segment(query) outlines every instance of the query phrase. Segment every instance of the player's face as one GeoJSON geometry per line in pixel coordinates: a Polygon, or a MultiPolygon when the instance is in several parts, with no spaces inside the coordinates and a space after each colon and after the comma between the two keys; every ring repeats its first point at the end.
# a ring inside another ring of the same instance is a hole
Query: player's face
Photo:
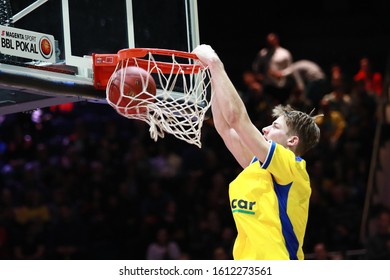
{"type": "Polygon", "coordinates": [[[287,136],[288,130],[286,123],[283,116],[281,116],[275,120],[272,124],[262,129],[264,136],[267,140],[271,140],[286,147],[287,147],[287,141],[289,137],[287,136]]]}

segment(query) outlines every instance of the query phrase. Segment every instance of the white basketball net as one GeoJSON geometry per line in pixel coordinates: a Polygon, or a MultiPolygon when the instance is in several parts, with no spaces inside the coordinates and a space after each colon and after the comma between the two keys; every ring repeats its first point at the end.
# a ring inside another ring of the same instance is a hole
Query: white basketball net
{"type": "Polygon", "coordinates": [[[107,101],[117,112],[127,118],[141,120],[149,124],[150,128],[149,130],[151,138],[157,141],[159,137],[164,138],[165,133],[171,134],[178,138],[187,142],[201,147],[201,130],[206,113],[210,106],[212,101],[211,88],[211,77],[208,68],[203,68],[192,61],[192,64],[185,64],[177,62],[175,55],[168,56],[172,65],[169,73],[163,73],[155,59],[149,51],[147,62],[147,69],[144,65],[144,69],[151,73],[157,86],[157,92],[155,96],[147,91],[148,80],[142,79],[143,91],[131,97],[126,96],[125,98],[129,98],[135,101],[136,105],[128,105],[124,106],[120,104],[124,94],[125,71],[128,66],[133,66],[140,67],[137,58],[131,58],[119,61],[113,74],[108,82],[106,91],[107,101]],[[109,98],[109,90],[117,71],[121,70],[120,96],[115,105],[109,98]],[[182,84],[180,92],[175,91],[175,85],[182,84]],[[193,67],[189,74],[188,67],[193,67]],[[183,68],[184,66],[186,70],[186,74],[183,68]]]}

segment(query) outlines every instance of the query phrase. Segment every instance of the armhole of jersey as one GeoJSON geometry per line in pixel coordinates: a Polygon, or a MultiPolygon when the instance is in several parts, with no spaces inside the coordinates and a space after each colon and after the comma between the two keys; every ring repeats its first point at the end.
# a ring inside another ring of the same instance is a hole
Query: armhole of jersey
{"type": "MultiPolygon", "coordinates": [[[[255,156],[254,156],[251,161],[250,164],[252,164],[257,161],[258,161],[258,158],[255,156]]],[[[261,166],[261,163],[260,164],[261,166]]]]}
{"type": "Polygon", "coordinates": [[[274,141],[271,141],[271,143],[270,147],[268,151],[268,153],[264,162],[261,166],[263,169],[266,169],[269,165],[273,156],[274,152],[275,152],[276,144],[274,141]]]}
{"type": "Polygon", "coordinates": [[[256,156],[253,157],[250,163],[251,164],[257,161],[259,161],[260,167],[264,169],[266,169],[268,166],[274,153],[276,147],[276,143],[274,141],[270,141],[271,144],[269,149],[265,160],[264,163],[260,162],[256,156]]]}

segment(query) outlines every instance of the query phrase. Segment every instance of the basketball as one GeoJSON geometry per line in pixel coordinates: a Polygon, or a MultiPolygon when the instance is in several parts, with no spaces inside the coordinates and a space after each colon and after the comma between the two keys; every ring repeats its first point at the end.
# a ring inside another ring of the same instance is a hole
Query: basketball
{"type": "Polygon", "coordinates": [[[107,99],[114,104],[117,111],[122,114],[132,114],[143,113],[146,111],[146,107],[140,105],[145,105],[151,102],[156,94],[156,84],[152,76],[147,71],[142,68],[134,66],[127,66],[129,67],[122,68],[114,73],[113,79],[109,85],[107,99]],[[121,82],[123,82],[123,94],[121,97],[121,82]]]}
{"type": "Polygon", "coordinates": [[[40,42],[40,50],[44,57],[49,57],[52,53],[52,47],[50,41],[46,38],[42,38],[40,42]]]}

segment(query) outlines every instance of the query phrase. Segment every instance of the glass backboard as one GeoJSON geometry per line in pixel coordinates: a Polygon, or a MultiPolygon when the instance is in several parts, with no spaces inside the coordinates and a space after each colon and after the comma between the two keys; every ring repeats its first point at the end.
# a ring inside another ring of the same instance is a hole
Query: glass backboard
{"type": "Polygon", "coordinates": [[[1,2],[0,27],[0,34],[2,42],[0,50],[0,115],[31,110],[42,107],[70,102],[87,101],[105,103],[105,92],[93,87],[92,53],[116,53],[121,49],[138,47],[171,49],[190,52],[199,42],[197,4],[197,0],[95,0],[27,1],[15,1],[9,0],[1,2]],[[53,52],[49,59],[43,55],[50,54],[51,47],[53,52]],[[14,53],[17,44],[19,53],[14,53]],[[30,55],[36,53],[35,58],[30,55]]]}

